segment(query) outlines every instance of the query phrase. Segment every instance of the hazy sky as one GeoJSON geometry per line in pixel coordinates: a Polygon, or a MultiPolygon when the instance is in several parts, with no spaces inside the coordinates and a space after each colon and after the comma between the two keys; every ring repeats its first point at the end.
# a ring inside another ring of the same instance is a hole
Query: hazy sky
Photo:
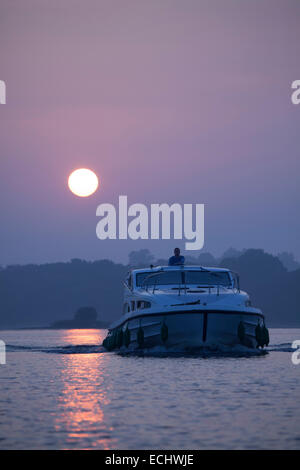
{"type": "Polygon", "coordinates": [[[129,203],[205,203],[205,250],[218,254],[230,246],[237,248],[259,247],[274,253],[285,250],[293,252],[300,259],[299,177],[300,107],[291,104],[291,82],[300,78],[300,2],[296,0],[104,0],[0,0],[0,79],[5,80],[7,88],[7,105],[0,105],[0,264],[8,264],[65,260],[76,257],[90,259],[109,258],[126,262],[128,251],[147,247],[159,256],[168,255],[175,242],[149,241],[101,241],[96,238],[96,207],[103,202],[117,203],[119,194],[128,195],[129,203]],[[91,198],[76,198],[67,188],[67,175],[77,167],[91,167],[100,177],[101,187],[91,198]]]}

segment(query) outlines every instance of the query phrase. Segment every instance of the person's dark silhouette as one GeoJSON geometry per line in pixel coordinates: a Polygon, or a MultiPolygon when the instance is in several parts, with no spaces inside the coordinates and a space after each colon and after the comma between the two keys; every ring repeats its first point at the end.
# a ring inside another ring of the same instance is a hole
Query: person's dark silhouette
{"type": "Polygon", "coordinates": [[[183,265],[185,260],[184,256],[180,255],[180,250],[179,248],[175,248],[174,251],[174,256],[170,257],[168,262],[169,266],[178,265],[183,265]]]}

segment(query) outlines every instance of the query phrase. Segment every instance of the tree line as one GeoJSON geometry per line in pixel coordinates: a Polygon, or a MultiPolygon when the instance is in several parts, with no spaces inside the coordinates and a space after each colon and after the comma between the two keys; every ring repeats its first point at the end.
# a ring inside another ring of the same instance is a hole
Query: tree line
{"type": "MultiPolygon", "coordinates": [[[[73,319],[78,309],[87,306],[96,310],[98,314],[97,321],[106,323],[118,318],[122,310],[123,280],[130,267],[141,267],[167,264],[167,259],[157,259],[147,250],[140,250],[129,253],[129,263],[125,265],[106,260],[88,261],[77,259],[62,263],[19,265],[2,267],[0,271],[0,328],[37,327],[47,327],[57,322],[73,319]]],[[[266,316],[268,326],[279,327],[300,327],[300,312],[298,296],[298,287],[300,283],[300,266],[290,253],[284,253],[274,256],[260,249],[250,249],[238,251],[231,248],[218,259],[209,253],[201,253],[196,257],[186,257],[186,264],[227,267],[240,274],[242,288],[250,294],[253,305],[261,308],[266,316]]]]}

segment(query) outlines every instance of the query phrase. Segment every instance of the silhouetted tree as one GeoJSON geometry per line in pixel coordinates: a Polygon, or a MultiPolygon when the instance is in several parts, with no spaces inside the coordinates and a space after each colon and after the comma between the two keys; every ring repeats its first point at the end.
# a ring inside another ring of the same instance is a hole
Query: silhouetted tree
{"type": "Polygon", "coordinates": [[[95,323],[97,319],[97,314],[98,316],[96,309],[92,307],[82,307],[77,310],[77,311],[74,316],[74,320],[78,323],[83,324],[95,323]]]}
{"type": "Polygon", "coordinates": [[[129,253],[129,265],[135,267],[149,267],[149,265],[154,263],[154,257],[152,253],[147,249],[142,249],[137,251],[133,251],[129,253]]]}
{"type": "Polygon", "coordinates": [[[238,250],[232,247],[230,247],[224,252],[221,258],[222,259],[233,258],[237,258],[241,256],[245,250],[241,251],[238,250]]]}
{"type": "Polygon", "coordinates": [[[207,252],[203,252],[205,253],[200,253],[196,259],[196,263],[200,265],[213,267],[217,265],[217,261],[215,257],[211,254],[207,252]]]}
{"type": "Polygon", "coordinates": [[[292,253],[286,252],[282,252],[277,255],[280,261],[281,261],[288,271],[293,271],[300,268],[300,263],[296,261],[294,256],[292,253]]]}
{"type": "Polygon", "coordinates": [[[222,266],[228,265],[234,270],[235,268],[239,269],[242,275],[249,275],[250,273],[256,277],[261,281],[267,281],[277,276],[285,273],[286,269],[278,258],[270,254],[266,253],[261,249],[249,249],[244,252],[241,256],[228,259],[223,259],[220,264],[222,266]]]}
{"type": "Polygon", "coordinates": [[[154,263],[155,266],[164,266],[168,265],[168,260],[166,259],[161,258],[157,259],[154,263]]]}

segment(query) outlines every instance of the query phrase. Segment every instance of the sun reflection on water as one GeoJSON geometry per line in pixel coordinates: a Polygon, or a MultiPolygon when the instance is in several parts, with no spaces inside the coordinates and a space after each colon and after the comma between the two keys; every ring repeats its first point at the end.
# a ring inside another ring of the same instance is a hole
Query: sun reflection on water
{"type": "MultiPolygon", "coordinates": [[[[56,432],[67,433],[66,443],[71,447],[76,445],[83,448],[80,443],[85,443],[85,447],[89,448],[110,449],[113,445],[112,433],[113,429],[105,420],[105,415],[104,408],[108,405],[110,401],[108,396],[109,392],[108,384],[104,384],[105,378],[103,372],[106,353],[90,353],[88,354],[69,354],[62,357],[63,365],[61,378],[62,384],[62,389],[58,399],[58,403],[59,413],[57,413],[55,421],[55,428],[56,432]]],[[[101,344],[105,332],[98,330],[66,330],[62,339],[66,342],[74,344],[87,344],[94,345],[101,344]]]]}

